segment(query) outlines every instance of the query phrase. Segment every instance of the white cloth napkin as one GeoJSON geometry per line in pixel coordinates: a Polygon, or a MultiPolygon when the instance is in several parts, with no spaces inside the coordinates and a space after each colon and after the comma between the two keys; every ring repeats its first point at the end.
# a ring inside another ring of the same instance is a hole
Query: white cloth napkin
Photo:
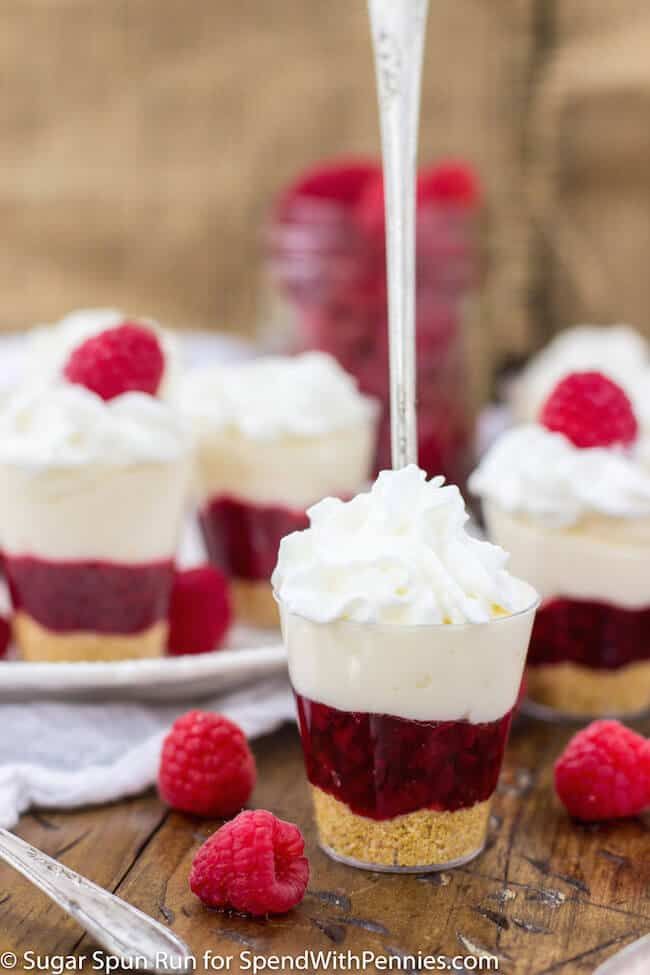
{"type": "MultiPolygon", "coordinates": [[[[67,808],[106,803],[139,793],[155,783],[162,739],[176,716],[190,709],[191,704],[90,703],[36,701],[25,704],[0,704],[0,726],[5,730],[0,739],[0,827],[13,828],[22,813],[32,807],[67,808]]],[[[198,706],[202,709],[218,711],[235,721],[251,739],[270,732],[286,721],[295,719],[294,705],[287,678],[276,676],[198,706]]]]}

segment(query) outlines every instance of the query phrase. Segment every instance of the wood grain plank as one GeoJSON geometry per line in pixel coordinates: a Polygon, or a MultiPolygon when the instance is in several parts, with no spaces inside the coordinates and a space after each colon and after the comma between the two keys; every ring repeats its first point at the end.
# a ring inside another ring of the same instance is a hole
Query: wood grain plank
{"type": "Polygon", "coordinates": [[[246,949],[265,954],[296,954],[305,950],[373,950],[381,954],[440,953],[449,957],[484,950],[499,956],[502,971],[514,975],[585,975],[614,950],[650,928],[650,822],[637,821],[586,828],[571,822],[554,798],[551,783],[552,763],[571,731],[521,721],[515,729],[494,807],[489,848],[478,861],[460,870],[425,876],[391,876],[352,870],[330,861],[317,848],[297,736],[293,729],[284,729],[256,744],[260,775],[253,802],[299,824],[305,833],[312,869],[309,892],[301,906],[288,916],[259,922],[205,910],[186,887],[191,859],[200,842],[219,825],[179,815],[169,816],[120,886],[120,895],[168,924],[189,943],[199,960],[205,950],[234,957],[231,971],[241,971],[240,953],[246,949]]]}
{"type": "MultiPolygon", "coordinates": [[[[24,817],[17,832],[22,838],[105,888],[114,889],[125,875],[149,839],[165,818],[166,812],[156,798],[145,797],[106,807],[70,813],[46,812],[24,817]]],[[[72,952],[82,936],[81,929],[43,894],[7,866],[0,864],[0,951],[13,951],[20,957],[28,950],[59,954],[72,952]]]]}

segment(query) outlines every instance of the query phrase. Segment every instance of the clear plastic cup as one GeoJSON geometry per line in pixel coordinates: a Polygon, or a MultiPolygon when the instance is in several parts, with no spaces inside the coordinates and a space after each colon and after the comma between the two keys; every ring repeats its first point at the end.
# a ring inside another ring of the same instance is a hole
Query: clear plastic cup
{"type": "Polygon", "coordinates": [[[189,474],[189,456],[184,454],[170,462],[141,462],[126,466],[92,463],[78,466],[35,469],[29,465],[9,464],[0,465],[0,534],[3,544],[3,572],[11,594],[13,635],[23,658],[30,661],[100,661],[163,656],[166,649],[169,601],[174,578],[174,560],[184,512],[189,474]]]}
{"type": "Polygon", "coordinates": [[[343,621],[320,624],[290,612],[279,602],[283,636],[288,653],[290,678],[296,697],[307,776],[311,786],[321,847],[333,858],[356,867],[393,872],[419,872],[450,868],[470,861],[482,851],[486,838],[491,800],[500,773],[514,706],[517,700],[538,598],[532,588],[530,604],[522,611],[479,624],[445,624],[410,626],[343,621]]]}
{"type": "Polygon", "coordinates": [[[532,633],[526,673],[527,697],[522,707],[535,717],[553,721],[583,721],[606,717],[642,717],[650,713],[650,549],[647,542],[650,523],[647,519],[621,519],[599,516],[576,527],[550,526],[536,519],[514,516],[491,503],[484,506],[490,537],[510,553],[510,569],[530,581],[544,597],[532,633]]]}
{"type": "Polygon", "coordinates": [[[246,623],[263,628],[277,627],[279,620],[270,578],[277,561],[280,543],[283,536],[308,527],[307,508],[325,496],[351,497],[365,485],[370,472],[376,422],[374,411],[366,420],[342,429],[309,436],[285,435],[255,440],[236,431],[205,428],[197,437],[195,484],[202,532],[210,560],[230,577],[236,616],[246,623]]]}

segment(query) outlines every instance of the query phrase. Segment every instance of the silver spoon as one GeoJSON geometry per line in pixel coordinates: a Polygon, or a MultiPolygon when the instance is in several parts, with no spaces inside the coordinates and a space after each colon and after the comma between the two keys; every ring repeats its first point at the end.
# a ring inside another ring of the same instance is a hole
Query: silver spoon
{"type": "Polygon", "coordinates": [[[428,0],[368,0],[376,70],[381,129],[386,219],[390,370],[392,466],[395,470],[417,461],[415,303],[416,267],[415,260],[416,236],[415,229],[417,149],[422,67],[428,0]]]}
{"type": "Polygon", "coordinates": [[[76,873],[4,829],[0,829],[0,858],[19,872],[45,893],[68,914],[76,920],[101,947],[124,963],[125,967],[138,965],[143,969],[153,972],[188,971],[192,968],[193,957],[185,943],[161,924],[119,898],[76,873]]]}

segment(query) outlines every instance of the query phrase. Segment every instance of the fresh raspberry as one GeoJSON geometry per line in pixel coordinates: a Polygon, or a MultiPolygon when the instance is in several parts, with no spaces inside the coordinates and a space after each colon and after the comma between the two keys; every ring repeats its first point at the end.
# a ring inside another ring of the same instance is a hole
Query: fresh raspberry
{"type": "Polygon", "coordinates": [[[10,642],[11,630],[10,624],[6,618],[0,616],[0,658],[4,658],[6,656],[10,642]]]}
{"type": "Polygon", "coordinates": [[[224,574],[210,565],[203,565],[198,567],[176,572],[170,602],[167,647],[169,655],[199,654],[219,649],[232,621],[232,606],[228,582],[224,574]]]}
{"type": "Polygon", "coordinates": [[[243,811],[234,819],[223,826],[202,845],[194,857],[189,881],[191,890],[209,908],[230,908],[255,916],[285,913],[298,904],[303,898],[309,878],[309,863],[304,854],[304,839],[297,826],[279,819],[267,810],[243,811]]]}
{"type": "Polygon", "coordinates": [[[621,387],[600,372],[573,372],[558,383],[542,407],[540,421],[547,429],[564,434],[574,445],[584,448],[632,444],[637,437],[638,425],[629,399],[621,387]]]}
{"type": "Polygon", "coordinates": [[[571,815],[586,822],[639,815],[650,803],[650,742],[615,720],[597,720],[576,734],[569,743],[555,765],[555,786],[559,797],[571,815]]]}
{"type": "Polygon", "coordinates": [[[128,321],[120,325],[106,330],[89,338],[73,350],[64,369],[64,375],[72,383],[85,386],[106,401],[130,391],[139,391],[153,396],[157,393],[164,370],[164,356],[158,339],[147,326],[128,321]]]}
{"type": "Polygon", "coordinates": [[[475,172],[466,162],[448,160],[422,170],[418,178],[417,192],[418,206],[431,201],[453,203],[470,208],[477,206],[480,201],[480,190],[478,180],[475,172]]]}
{"type": "Polygon", "coordinates": [[[158,779],[159,792],[164,801],[177,810],[209,817],[227,817],[240,810],[249,798],[256,780],[255,761],[243,732],[237,725],[222,715],[194,710],[176,719],[163,744],[158,779]]]}

